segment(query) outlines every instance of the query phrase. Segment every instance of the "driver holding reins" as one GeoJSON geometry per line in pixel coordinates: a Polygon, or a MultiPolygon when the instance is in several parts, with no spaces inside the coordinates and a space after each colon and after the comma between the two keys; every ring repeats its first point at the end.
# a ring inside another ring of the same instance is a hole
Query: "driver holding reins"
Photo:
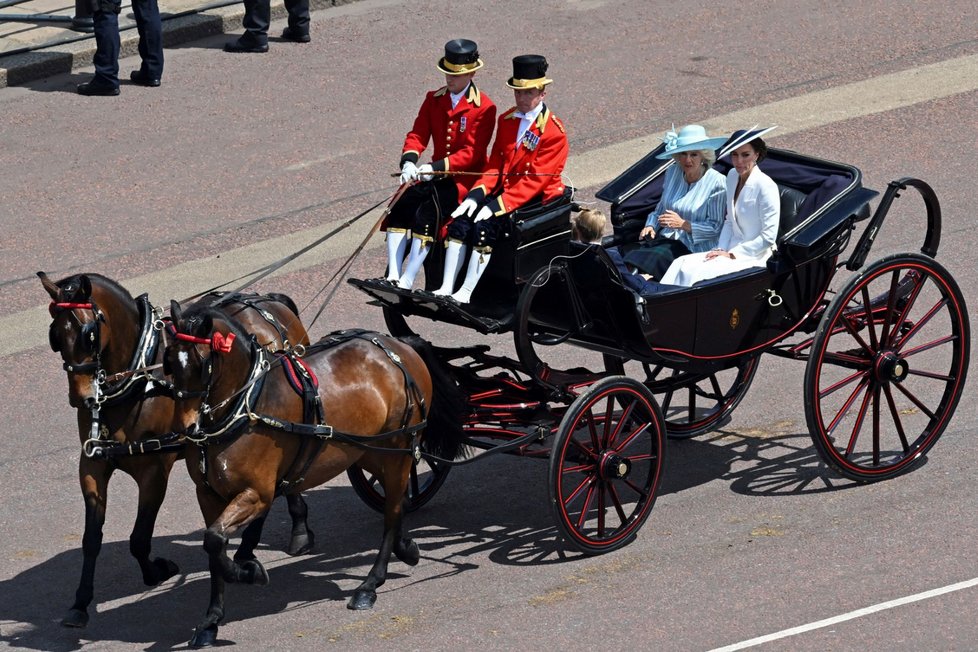
{"type": "Polygon", "coordinates": [[[512,225],[510,213],[536,199],[547,202],[562,196],[565,189],[561,177],[568,155],[568,142],[564,126],[543,101],[547,94],[547,87],[553,80],[546,77],[548,66],[546,58],[540,55],[528,54],[513,58],[513,75],[506,84],[514,90],[516,106],[500,115],[494,143],[485,172],[451,216],[455,218],[449,226],[442,286],[433,294],[448,296],[460,303],[468,303],[474,290],[489,262],[493,245],[512,225]],[[473,248],[465,278],[460,289],[453,293],[456,278],[461,268],[468,245],[473,248]]]}
{"type": "Polygon", "coordinates": [[[445,86],[428,92],[402,148],[400,182],[411,185],[393,205],[387,220],[388,281],[409,290],[449,214],[474,184],[484,166],[496,115],[496,105],[472,82],[476,72],[484,65],[474,40],[456,39],[445,44],[445,54],[436,65],[445,76],[445,86]],[[432,161],[418,166],[418,162],[430,140],[432,144],[432,161]],[[401,267],[410,241],[410,256],[402,274],[401,267]],[[452,176],[454,172],[471,173],[452,176]]]}

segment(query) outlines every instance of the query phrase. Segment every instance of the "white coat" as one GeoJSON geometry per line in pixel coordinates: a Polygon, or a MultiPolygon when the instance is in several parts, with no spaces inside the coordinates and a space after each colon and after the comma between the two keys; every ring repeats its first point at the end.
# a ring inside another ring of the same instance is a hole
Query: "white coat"
{"type": "Polygon", "coordinates": [[[756,166],[751,170],[739,195],[734,200],[738,177],[737,169],[731,169],[726,178],[727,201],[727,211],[717,247],[733,254],[735,258],[719,257],[706,260],[706,252],[681,256],[674,261],[661,279],[662,284],[690,286],[701,280],[752,267],[762,266],[770,256],[777,237],[780,218],[780,198],[777,184],[756,166]]]}

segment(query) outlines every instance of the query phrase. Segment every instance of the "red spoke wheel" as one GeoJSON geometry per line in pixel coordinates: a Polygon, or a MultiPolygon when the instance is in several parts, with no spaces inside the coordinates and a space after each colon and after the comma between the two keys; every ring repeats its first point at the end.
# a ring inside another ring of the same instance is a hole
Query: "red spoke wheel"
{"type": "MultiPolygon", "coordinates": [[[[658,401],[664,418],[669,438],[678,439],[690,438],[716,429],[722,426],[747,393],[758,368],[759,358],[755,357],[744,361],[735,367],[709,372],[695,372],[669,368],[659,365],[642,364],[646,385],[658,401]]],[[[613,373],[635,375],[627,372],[620,359],[606,355],[606,368],[613,373]]]]}
{"type": "MultiPolygon", "coordinates": [[[[451,469],[450,465],[442,463],[423,461],[413,464],[410,474],[404,506],[406,512],[415,511],[431,500],[445,481],[451,469]]],[[[368,506],[383,514],[385,505],[385,494],[380,478],[364,470],[358,464],[347,469],[347,474],[353,488],[357,494],[368,506]]]]}
{"type": "Polygon", "coordinates": [[[966,307],[960,289],[948,272],[931,258],[915,254],[899,254],[882,259],[849,280],[831,302],[815,334],[805,376],[806,418],[815,446],[827,463],[845,476],[862,482],[891,478],[913,468],[942,435],[963,392],[969,359],[970,333],[966,307]]]}
{"type": "Polygon", "coordinates": [[[632,541],[652,510],[663,469],[665,426],[655,400],[647,388],[638,381],[627,377],[609,377],[595,383],[569,406],[559,426],[551,453],[549,475],[550,501],[560,533],[571,545],[585,554],[601,554],[625,546],[632,541]]]}

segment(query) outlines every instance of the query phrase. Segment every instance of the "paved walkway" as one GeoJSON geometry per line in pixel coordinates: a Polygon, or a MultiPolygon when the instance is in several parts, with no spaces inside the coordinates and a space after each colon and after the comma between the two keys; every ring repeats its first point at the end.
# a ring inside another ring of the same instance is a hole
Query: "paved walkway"
{"type": "MultiPolygon", "coordinates": [[[[17,0],[0,0],[0,88],[24,83],[91,65],[95,47],[94,36],[76,28],[73,22],[76,12],[73,0],[26,0],[13,4],[17,0]],[[3,19],[17,15],[17,21],[3,19]]],[[[164,46],[169,47],[219,33],[240,32],[243,6],[240,0],[158,0],[163,20],[164,46]]],[[[130,3],[124,0],[120,20],[122,57],[136,55],[138,39],[130,3]]],[[[311,10],[350,3],[356,0],[311,0],[311,10]]],[[[272,19],[285,17],[284,7],[281,0],[272,0],[272,19]]]]}

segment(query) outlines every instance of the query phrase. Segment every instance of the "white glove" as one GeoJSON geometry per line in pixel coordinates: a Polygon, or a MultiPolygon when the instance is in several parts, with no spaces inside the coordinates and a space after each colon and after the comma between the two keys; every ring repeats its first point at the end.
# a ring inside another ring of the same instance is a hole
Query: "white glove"
{"type": "Polygon", "coordinates": [[[492,210],[487,206],[483,206],[479,211],[474,220],[474,222],[485,220],[492,217],[492,210]]]}
{"type": "Polygon", "coordinates": [[[410,161],[405,161],[402,167],[402,170],[400,178],[400,183],[403,184],[410,183],[416,181],[418,177],[418,169],[414,163],[410,161]]]}
{"type": "Polygon", "coordinates": [[[433,176],[431,173],[433,172],[433,168],[431,164],[423,164],[417,168],[417,174],[421,181],[427,182],[432,180],[433,176]]]}
{"type": "Polygon", "coordinates": [[[451,215],[454,219],[463,215],[471,216],[479,206],[475,200],[466,198],[452,213],[451,215]]]}

